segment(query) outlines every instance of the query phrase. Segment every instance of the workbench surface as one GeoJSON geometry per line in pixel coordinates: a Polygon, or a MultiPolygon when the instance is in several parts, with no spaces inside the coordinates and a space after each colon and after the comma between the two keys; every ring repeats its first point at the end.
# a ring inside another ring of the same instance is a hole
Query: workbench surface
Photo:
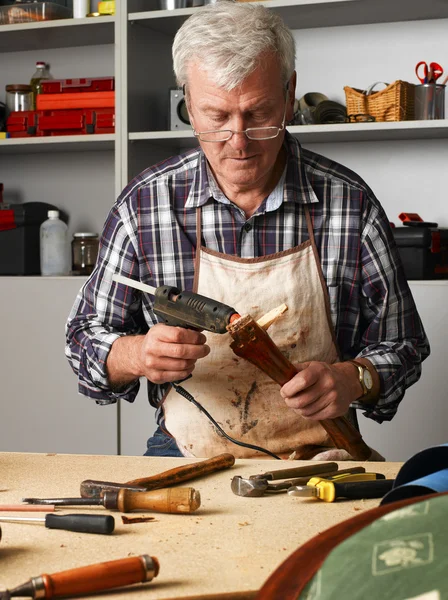
{"type": "MultiPolygon", "coordinates": [[[[113,514],[116,523],[115,532],[108,536],[47,529],[43,524],[0,523],[3,535],[0,544],[0,589],[12,588],[34,577],[99,562],[146,554],[157,557],[160,563],[160,574],[150,583],[110,593],[114,600],[125,598],[152,600],[207,594],[254,590],[259,589],[270,575],[289,555],[310,538],[337,523],[378,505],[380,500],[325,502],[288,496],[284,493],[256,498],[245,498],[234,495],[230,487],[231,478],[236,474],[244,477],[277,469],[307,464],[299,461],[285,463],[274,460],[241,460],[232,467],[183,484],[200,490],[202,505],[194,514],[186,515],[153,513],[155,521],[123,525],[120,512],[108,511],[102,507],[67,507],[55,514],[72,513],[113,514]]],[[[151,476],[180,465],[197,462],[193,459],[47,454],[0,453],[0,504],[20,504],[23,497],[79,497],[81,480],[91,479],[123,482],[138,478],[151,476]]],[[[364,463],[368,470],[382,473],[388,478],[395,478],[402,463],[364,463]]],[[[45,513],[2,513],[6,516],[44,516],[45,513]]],[[[358,462],[338,463],[341,469],[362,464],[358,462]]],[[[127,516],[135,516],[143,513],[132,513],[127,516]]]]}

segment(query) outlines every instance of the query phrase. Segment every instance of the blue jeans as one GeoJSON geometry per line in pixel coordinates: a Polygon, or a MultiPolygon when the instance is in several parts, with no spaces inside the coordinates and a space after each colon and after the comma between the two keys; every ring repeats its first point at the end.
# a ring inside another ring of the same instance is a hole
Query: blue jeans
{"type": "Polygon", "coordinates": [[[147,450],[144,454],[144,456],[183,457],[183,455],[180,451],[176,443],[175,439],[169,436],[158,426],[152,437],[149,438],[147,442],[147,450]]]}

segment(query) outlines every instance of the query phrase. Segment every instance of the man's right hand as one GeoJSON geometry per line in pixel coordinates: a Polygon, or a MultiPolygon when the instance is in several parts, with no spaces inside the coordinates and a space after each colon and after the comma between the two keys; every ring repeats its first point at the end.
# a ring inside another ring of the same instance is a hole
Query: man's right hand
{"type": "Polygon", "coordinates": [[[150,381],[156,384],[182,380],[189,376],[194,369],[196,361],[208,355],[211,349],[206,344],[206,336],[199,331],[170,326],[163,324],[157,324],[150,329],[146,335],[132,336],[125,336],[118,339],[113,343],[107,359],[107,367],[109,383],[115,387],[121,387],[141,377],[145,377],[150,381]]]}
{"type": "Polygon", "coordinates": [[[157,384],[181,380],[189,376],[195,368],[195,364],[198,359],[203,358],[209,354],[210,348],[206,344],[206,336],[200,332],[194,330],[160,324],[156,324],[144,337],[140,349],[140,359],[142,376],[157,384]]]}

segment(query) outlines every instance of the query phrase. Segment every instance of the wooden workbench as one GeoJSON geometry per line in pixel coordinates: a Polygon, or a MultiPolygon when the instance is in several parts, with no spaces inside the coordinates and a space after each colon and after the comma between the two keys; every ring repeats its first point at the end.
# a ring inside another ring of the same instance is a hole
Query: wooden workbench
{"type": "MultiPolygon", "coordinates": [[[[43,573],[52,573],[93,563],[145,554],[156,556],[160,562],[160,575],[150,583],[112,592],[114,600],[125,598],[152,600],[194,595],[254,590],[259,589],[272,572],[296,549],[313,536],[331,526],[379,504],[379,500],[329,502],[291,497],[286,494],[266,495],[260,498],[245,498],[234,495],[230,487],[231,478],[237,474],[245,477],[275,469],[285,468],[285,464],[275,460],[237,460],[233,467],[184,484],[201,491],[202,506],[192,515],[174,515],[155,513],[156,521],[126,525],[122,524],[120,513],[111,511],[116,521],[115,532],[109,536],[46,529],[43,524],[0,523],[3,535],[0,545],[0,589],[11,588],[43,573]]],[[[104,456],[0,453],[0,504],[18,504],[24,496],[46,498],[78,495],[81,480],[92,479],[122,482],[159,473],[168,469],[195,461],[190,459],[104,456]]],[[[369,470],[384,473],[388,479],[396,476],[401,463],[369,463],[369,470]]],[[[66,508],[67,513],[84,512],[108,514],[104,507],[66,508]]],[[[42,516],[46,513],[0,513],[4,515],[42,516]]],[[[341,469],[361,463],[340,463],[341,469]]],[[[294,466],[305,464],[295,460],[294,466]]]]}

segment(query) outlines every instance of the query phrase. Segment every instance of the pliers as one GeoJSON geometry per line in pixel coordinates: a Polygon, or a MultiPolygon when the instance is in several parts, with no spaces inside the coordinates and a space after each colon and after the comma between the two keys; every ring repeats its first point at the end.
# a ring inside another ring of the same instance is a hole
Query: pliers
{"type": "Polygon", "coordinates": [[[377,473],[360,473],[356,474],[342,474],[326,477],[327,478],[315,477],[311,478],[305,486],[293,486],[288,489],[288,495],[303,497],[315,497],[327,502],[332,502],[340,498],[356,499],[377,498],[383,497],[393,486],[394,480],[386,479],[384,475],[377,473]]]}

